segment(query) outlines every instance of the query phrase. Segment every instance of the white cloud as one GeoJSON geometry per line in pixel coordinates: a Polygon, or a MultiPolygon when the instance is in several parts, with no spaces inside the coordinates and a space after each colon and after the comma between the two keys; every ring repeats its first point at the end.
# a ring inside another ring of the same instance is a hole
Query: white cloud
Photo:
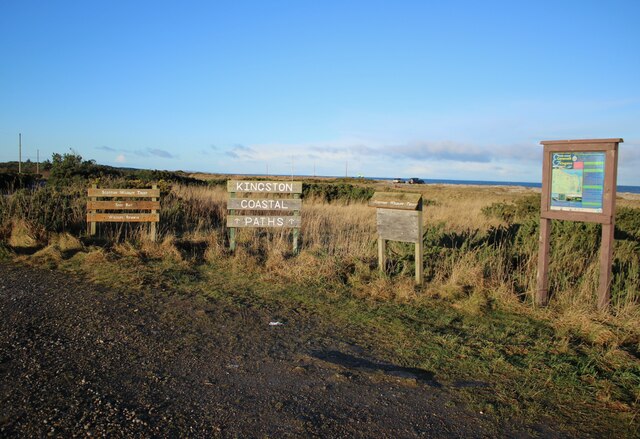
{"type": "Polygon", "coordinates": [[[542,147],[537,144],[516,144],[486,145],[478,143],[468,143],[452,141],[421,141],[401,142],[394,144],[382,144],[378,142],[359,139],[345,139],[326,142],[317,142],[302,144],[258,144],[240,147],[234,146],[226,151],[226,155],[236,160],[249,161],[263,161],[283,159],[290,160],[292,156],[298,159],[337,161],[351,160],[362,161],[371,161],[380,160],[385,161],[408,160],[423,162],[443,161],[473,163],[518,162],[534,163],[541,161],[542,147]]]}

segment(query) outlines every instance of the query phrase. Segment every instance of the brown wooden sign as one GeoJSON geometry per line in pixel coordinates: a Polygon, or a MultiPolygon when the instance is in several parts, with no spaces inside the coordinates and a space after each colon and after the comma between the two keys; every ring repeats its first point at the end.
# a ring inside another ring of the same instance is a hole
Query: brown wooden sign
{"type": "Polygon", "coordinates": [[[87,202],[87,209],[90,210],[160,210],[160,201],[90,201],[87,202]]]}
{"type": "Polygon", "coordinates": [[[90,222],[155,222],[159,222],[159,214],[155,213],[155,214],[146,213],[148,214],[130,213],[125,214],[105,213],[88,213],[87,216],[87,221],[90,222]]]}
{"type": "Polygon", "coordinates": [[[229,193],[227,223],[229,230],[230,249],[234,252],[236,245],[236,228],[293,228],[293,249],[294,253],[298,251],[298,240],[301,223],[300,211],[302,206],[300,195],[302,191],[302,181],[256,181],[230,180],[227,184],[227,189],[229,193]],[[293,215],[236,215],[236,211],[257,211],[261,212],[270,211],[282,212],[287,211],[293,215]],[[237,194],[266,194],[258,198],[238,198],[237,194]],[[280,195],[290,195],[284,199],[280,195]],[[277,194],[271,196],[267,194],[277,194]]]}
{"type": "Polygon", "coordinates": [[[127,197],[142,198],[157,198],[161,195],[159,189],[108,189],[88,188],[88,197],[119,197],[123,198],[127,197]]]}
{"type": "Polygon", "coordinates": [[[422,197],[420,194],[410,193],[379,192],[375,192],[369,202],[369,206],[379,208],[402,210],[409,210],[414,211],[419,210],[419,206],[422,201],[422,197]]]}
{"type": "Polygon", "coordinates": [[[541,205],[541,221],[539,247],[536,304],[545,306],[548,301],[548,272],[550,245],[551,219],[602,223],[602,230],[600,265],[600,277],[598,293],[598,309],[606,309],[610,301],[611,266],[614,240],[615,206],[617,175],[618,147],[623,140],[619,138],[608,139],[541,141],[544,148],[541,205]]]}
{"type": "Polygon", "coordinates": [[[423,285],[423,256],[424,252],[422,239],[423,235],[423,206],[421,194],[409,193],[375,192],[368,205],[376,208],[376,219],[378,235],[378,251],[379,267],[381,271],[385,271],[386,261],[386,240],[415,243],[415,276],[416,284],[423,285]]]}
{"type": "Polygon", "coordinates": [[[87,214],[87,219],[90,235],[96,235],[97,222],[107,222],[112,223],[119,222],[142,223],[150,223],[151,240],[156,241],[157,230],[156,225],[159,221],[159,214],[160,204],[158,200],[160,192],[156,185],[149,189],[100,189],[95,186],[88,189],[87,214]],[[98,200],[98,198],[111,198],[111,200],[98,200]],[[116,198],[126,198],[120,201],[116,198]],[[139,198],[133,200],[130,198],[139,198]]]}
{"type": "Polygon", "coordinates": [[[381,208],[376,211],[377,226],[378,236],[383,239],[396,241],[418,243],[422,240],[421,226],[420,228],[421,211],[410,211],[381,208]]]}
{"type": "Polygon", "coordinates": [[[227,182],[227,191],[235,193],[279,193],[298,194],[302,193],[302,181],[245,181],[231,180],[227,182]]]}
{"type": "Polygon", "coordinates": [[[230,215],[227,218],[227,227],[240,227],[238,228],[252,227],[256,228],[259,227],[288,228],[301,227],[301,220],[300,216],[258,216],[244,215],[240,216],[230,215]]]}
{"type": "Polygon", "coordinates": [[[291,211],[300,210],[302,206],[302,200],[298,199],[263,199],[229,198],[227,208],[235,210],[258,210],[281,211],[291,211]]]}

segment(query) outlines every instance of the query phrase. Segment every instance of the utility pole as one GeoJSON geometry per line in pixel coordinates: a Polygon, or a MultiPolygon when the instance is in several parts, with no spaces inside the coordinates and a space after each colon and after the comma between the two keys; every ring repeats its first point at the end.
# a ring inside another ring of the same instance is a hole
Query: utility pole
{"type": "Polygon", "coordinates": [[[293,180],[294,170],[294,156],[292,156],[291,159],[291,180],[293,180]]]}
{"type": "Polygon", "coordinates": [[[345,163],[345,178],[348,178],[348,159],[345,163]]]}
{"type": "Polygon", "coordinates": [[[269,174],[269,166],[267,162],[266,167],[266,175],[268,178],[269,174]]]}
{"type": "Polygon", "coordinates": [[[37,161],[36,170],[36,174],[39,174],[39,149],[37,149],[37,161]]]}
{"type": "Polygon", "coordinates": [[[316,176],[316,163],[314,159],[313,173],[314,179],[316,176]]]}
{"type": "Polygon", "coordinates": [[[19,171],[17,172],[22,173],[22,159],[21,161],[22,154],[21,137],[21,133],[19,133],[19,171]]]}

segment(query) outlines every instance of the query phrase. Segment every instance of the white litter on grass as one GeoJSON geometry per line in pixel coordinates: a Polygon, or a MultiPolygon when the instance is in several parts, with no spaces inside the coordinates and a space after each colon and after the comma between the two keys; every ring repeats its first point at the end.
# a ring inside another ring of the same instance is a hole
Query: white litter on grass
{"type": "Polygon", "coordinates": [[[285,324],[279,321],[271,321],[270,323],[269,321],[269,326],[280,326],[285,324]]]}

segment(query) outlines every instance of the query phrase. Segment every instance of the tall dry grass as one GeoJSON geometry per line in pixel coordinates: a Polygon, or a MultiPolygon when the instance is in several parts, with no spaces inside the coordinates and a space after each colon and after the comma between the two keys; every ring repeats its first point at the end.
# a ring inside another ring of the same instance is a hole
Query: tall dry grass
{"type": "MultiPolygon", "coordinates": [[[[598,274],[599,230],[597,225],[554,221],[550,274],[553,295],[550,308],[538,311],[531,306],[536,284],[538,237],[538,218],[535,212],[535,190],[516,188],[457,187],[440,185],[419,187],[425,199],[425,287],[415,289],[410,282],[414,267],[412,246],[400,243],[390,244],[387,276],[380,277],[377,269],[375,210],[361,201],[341,197],[330,202],[317,194],[304,200],[300,235],[301,253],[293,258],[290,230],[239,229],[237,236],[238,249],[234,255],[229,253],[226,222],[228,194],[223,187],[188,186],[176,184],[163,190],[159,244],[148,243],[146,226],[122,224],[100,225],[101,238],[119,252],[132,247],[124,242],[139,242],[138,251],[154,257],[170,254],[175,259],[188,248],[204,248],[202,257],[192,260],[198,263],[231,257],[246,268],[282,279],[330,284],[350,288],[355,294],[383,300],[411,300],[419,295],[439,297],[464,310],[479,313],[500,307],[549,319],[560,328],[572,328],[599,342],[640,345],[640,219],[639,200],[625,200],[619,224],[621,229],[614,251],[613,314],[604,316],[594,308],[598,274]]],[[[56,234],[69,233],[78,237],[85,235],[85,189],[61,191],[42,188],[29,191],[22,190],[0,199],[0,241],[12,248],[21,240],[30,246],[44,248],[56,234]]],[[[377,189],[390,189],[380,184],[377,189]]]]}

